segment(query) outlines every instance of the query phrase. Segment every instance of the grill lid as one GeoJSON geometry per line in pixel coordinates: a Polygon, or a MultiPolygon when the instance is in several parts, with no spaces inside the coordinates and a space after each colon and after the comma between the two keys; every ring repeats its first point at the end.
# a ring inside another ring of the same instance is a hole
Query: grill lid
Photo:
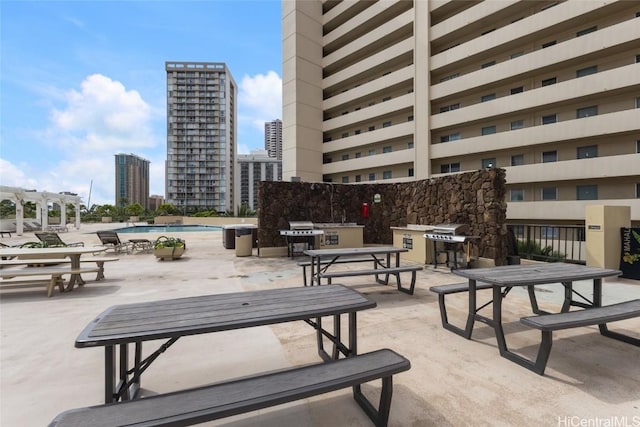
{"type": "Polygon", "coordinates": [[[464,235],[468,233],[470,229],[469,225],[467,224],[444,223],[442,224],[438,224],[433,227],[432,233],[438,234],[459,235],[464,235]]]}
{"type": "Polygon", "coordinates": [[[309,230],[313,229],[313,223],[310,221],[289,221],[289,226],[290,230],[309,230]]]}

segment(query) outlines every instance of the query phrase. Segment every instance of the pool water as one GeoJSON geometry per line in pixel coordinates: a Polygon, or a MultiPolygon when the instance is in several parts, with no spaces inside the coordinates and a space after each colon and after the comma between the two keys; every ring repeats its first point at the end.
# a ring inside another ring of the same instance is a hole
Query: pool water
{"type": "Polygon", "coordinates": [[[144,225],[142,226],[125,227],[112,230],[121,233],[137,233],[160,232],[188,232],[217,231],[223,229],[218,226],[194,225],[144,225]]]}

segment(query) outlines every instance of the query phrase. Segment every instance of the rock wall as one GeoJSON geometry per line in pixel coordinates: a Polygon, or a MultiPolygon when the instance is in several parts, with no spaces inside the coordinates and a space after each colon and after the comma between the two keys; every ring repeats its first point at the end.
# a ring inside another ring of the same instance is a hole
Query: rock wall
{"type": "Polygon", "coordinates": [[[494,168],[405,183],[348,184],[264,181],[259,184],[258,237],[260,247],[278,247],[286,245],[278,232],[289,227],[289,221],[310,221],[316,223],[332,223],[349,222],[364,225],[364,244],[392,244],[393,236],[390,227],[411,224],[432,225],[442,223],[461,223],[470,225],[470,234],[481,236],[478,247],[480,256],[495,260],[496,265],[506,264],[507,248],[505,170],[494,168]],[[362,203],[369,203],[369,218],[363,218],[361,213],[362,203]],[[373,202],[376,194],[380,196],[380,202],[373,202]]]}

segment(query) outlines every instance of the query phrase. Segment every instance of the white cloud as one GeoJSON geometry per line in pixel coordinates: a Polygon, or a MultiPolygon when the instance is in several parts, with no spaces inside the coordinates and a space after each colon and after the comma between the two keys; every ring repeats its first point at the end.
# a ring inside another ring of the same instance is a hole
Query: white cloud
{"type": "Polygon", "coordinates": [[[282,81],[280,76],[274,71],[270,71],[266,74],[258,74],[254,76],[245,75],[242,79],[239,88],[239,116],[240,121],[249,122],[254,127],[259,130],[264,131],[264,123],[282,117],[282,81]]]}
{"type": "Polygon", "coordinates": [[[152,109],[135,90],[127,91],[123,84],[100,74],[89,75],[82,83],[80,91],[72,90],[67,93],[65,98],[66,104],[62,110],[53,110],[51,115],[52,127],[48,129],[47,135],[55,143],[63,147],[71,147],[75,150],[92,153],[103,150],[113,152],[144,147],[153,147],[156,143],[151,132],[152,109]]]}

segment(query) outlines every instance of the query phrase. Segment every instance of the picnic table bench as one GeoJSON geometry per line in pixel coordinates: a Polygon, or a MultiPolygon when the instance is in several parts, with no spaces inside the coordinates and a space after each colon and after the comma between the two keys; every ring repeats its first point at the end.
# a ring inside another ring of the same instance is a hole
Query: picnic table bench
{"type": "Polygon", "coordinates": [[[392,395],[392,375],[410,369],[410,362],[402,356],[388,349],[376,351],[330,362],[324,362],[202,387],[115,404],[108,404],[66,411],[56,417],[49,427],[66,427],[90,425],[94,427],[128,426],[141,425],[149,426],[190,425],[223,418],[302,399],[346,388],[353,387],[354,399],[377,426],[387,426],[392,395]],[[382,388],[379,406],[377,410],[360,391],[360,384],[382,378],[382,388]]]}
{"type": "MultiPolygon", "coordinates": [[[[51,258],[17,259],[16,258],[9,260],[0,260],[0,268],[23,265],[32,266],[58,265],[61,264],[70,264],[71,260],[68,258],[51,258]]],[[[81,259],[81,264],[86,263],[91,263],[95,262],[99,269],[97,272],[95,280],[98,281],[105,278],[104,271],[104,263],[109,262],[118,261],[120,258],[112,257],[101,257],[96,256],[92,257],[81,259]]]]}
{"type": "Polygon", "coordinates": [[[542,335],[541,343],[532,370],[543,376],[552,346],[552,331],[589,326],[598,325],[602,335],[611,337],[640,347],[640,335],[638,338],[607,330],[607,323],[640,317],[640,298],[630,301],[609,305],[561,313],[545,314],[523,317],[519,320],[525,325],[540,330],[542,335]]]}
{"type": "Polygon", "coordinates": [[[34,284],[41,283],[46,280],[38,277],[44,276],[49,278],[47,282],[47,296],[51,298],[54,287],[58,286],[61,292],[72,289],[65,289],[62,275],[79,275],[83,273],[100,273],[100,267],[90,267],[76,268],[64,266],[66,267],[27,267],[19,269],[0,269],[1,285],[34,284]]]}

